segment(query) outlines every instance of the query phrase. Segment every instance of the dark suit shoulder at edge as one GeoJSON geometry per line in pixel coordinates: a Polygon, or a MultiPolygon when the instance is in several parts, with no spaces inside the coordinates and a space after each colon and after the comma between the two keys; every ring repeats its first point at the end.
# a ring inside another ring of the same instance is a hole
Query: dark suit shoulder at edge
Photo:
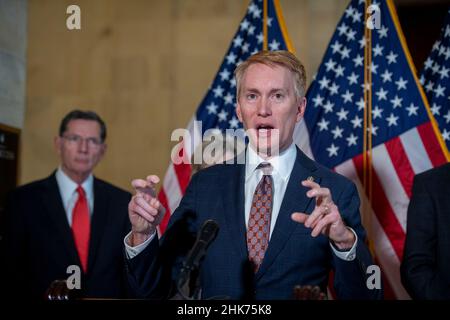
{"type": "Polygon", "coordinates": [[[416,175],[415,179],[417,179],[421,181],[428,180],[436,180],[445,179],[449,177],[450,175],[450,163],[446,163],[446,164],[433,168],[421,173],[416,175]]]}
{"type": "MultiPolygon", "coordinates": [[[[42,188],[50,186],[53,181],[56,185],[56,179],[53,172],[51,175],[45,178],[33,181],[17,187],[11,192],[16,195],[20,195],[24,193],[27,194],[31,192],[34,193],[42,190],[42,188]],[[51,180],[54,179],[54,181],[51,180]]],[[[113,192],[118,196],[123,196],[131,199],[131,193],[101,179],[94,177],[94,184],[96,184],[105,190],[109,192],[113,192]]]]}
{"type": "Polygon", "coordinates": [[[54,174],[53,172],[51,175],[45,178],[33,181],[16,187],[16,188],[12,191],[16,193],[28,192],[33,191],[37,189],[41,189],[42,187],[47,185],[50,183],[51,179],[55,179],[54,174]]]}

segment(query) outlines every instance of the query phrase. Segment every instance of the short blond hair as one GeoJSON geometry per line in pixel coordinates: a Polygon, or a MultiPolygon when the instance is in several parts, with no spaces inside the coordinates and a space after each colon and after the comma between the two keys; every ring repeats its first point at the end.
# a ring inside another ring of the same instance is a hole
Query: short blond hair
{"type": "Polygon", "coordinates": [[[296,56],[288,51],[281,50],[277,51],[261,51],[251,56],[245,61],[238,65],[234,73],[236,81],[237,93],[237,99],[239,99],[241,91],[241,81],[244,74],[250,65],[260,63],[272,67],[277,66],[281,66],[286,68],[292,72],[295,81],[294,86],[295,92],[298,97],[304,97],[306,90],[306,74],[304,66],[296,56]]]}

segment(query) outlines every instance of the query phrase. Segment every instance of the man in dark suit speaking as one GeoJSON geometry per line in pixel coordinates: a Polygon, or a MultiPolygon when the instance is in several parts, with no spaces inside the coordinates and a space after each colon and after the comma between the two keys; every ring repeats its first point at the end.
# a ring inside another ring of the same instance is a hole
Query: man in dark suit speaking
{"type": "Polygon", "coordinates": [[[93,176],[92,171],[102,158],[106,150],[106,127],[102,119],[94,112],[74,110],[66,115],[60,125],[59,135],[55,139],[55,146],[61,161],[59,168],[48,177],[20,187],[13,192],[6,210],[5,237],[4,242],[7,285],[1,287],[9,298],[44,298],[46,292],[53,280],[63,280],[76,273],[72,266],[78,266],[81,290],[81,295],[85,297],[125,297],[126,287],[123,270],[123,238],[130,229],[129,220],[126,213],[131,194],[93,176]]]}
{"type": "Polygon", "coordinates": [[[360,203],[356,188],[350,181],[314,162],[295,146],[292,136],[296,123],[302,119],[306,108],[305,89],[306,79],[304,67],[294,55],[286,51],[263,52],[254,55],[239,65],[235,72],[237,87],[237,115],[247,131],[250,141],[245,154],[245,163],[221,164],[200,171],[194,175],[179,206],[171,217],[167,231],[159,243],[156,229],[165,211],[155,196],[154,189],[159,180],[157,176],[150,176],[145,180],[139,179],[132,182],[136,192],[129,205],[129,215],[133,230],[125,239],[128,260],[127,264],[129,283],[137,296],[152,298],[170,298],[176,291],[169,292],[177,281],[184,260],[195,239],[196,234],[206,219],[213,219],[220,227],[217,236],[210,246],[200,268],[198,279],[201,286],[201,298],[228,297],[232,299],[292,299],[295,285],[319,286],[325,292],[330,270],[335,269],[334,285],[339,298],[352,298],[367,299],[380,297],[381,289],[370,290],[366,284],[368,266],[372,264],[371,256],[365,244],[365,232],[360,220],[359,207],[360,203]]]}

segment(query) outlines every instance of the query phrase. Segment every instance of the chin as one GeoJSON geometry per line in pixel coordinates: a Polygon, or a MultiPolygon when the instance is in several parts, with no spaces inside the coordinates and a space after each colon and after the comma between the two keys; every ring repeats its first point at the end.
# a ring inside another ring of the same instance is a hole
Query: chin
{"type": "Polygon", "coordinates": [[[89,166],[77,166],[73,168],[73,172],[77,174],[78,175],[84,175],[90,172],[91,172],[92,168],[89,166]]]}

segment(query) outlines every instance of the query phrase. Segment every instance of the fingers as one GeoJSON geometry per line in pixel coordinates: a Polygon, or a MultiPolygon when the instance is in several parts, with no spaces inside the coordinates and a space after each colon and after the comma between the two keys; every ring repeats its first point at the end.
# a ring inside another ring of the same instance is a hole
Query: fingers
{"type": "MultiPolygon", "coordinates": [[[[298,223],[302,223],[308,228],[315,228],[317,224],[321,219],[319,219],[325,216],[325,214],[322,214],[312,219],[311,218],[314,212],[310,215],[303,213],[298,212],[294,212],[291,216],[292,220],[298,223]]],[[[318,211],[321,210],[316,208],[315,211],[318,211]]]]}
{"type": "Polygon", "coordinates": [[[149,175],[145,180],[143,179],[135,179],[131,181],[132,186],[135,190],[137,195],[147,195],[143,197],[150,201],[151,198],[156,198],[156,186],[160,181],[159,177],[155,175],[149,175]]]}
{"type": "Polygon", "coordinates": [[[296,222],[301,223],[305,223],[305,222],[308,217],[308,215],[303,213],[295,212],[291,215],[291,219],[295,221],[296,222]]]}
{"type": "Polygon", "coordinates": [[[310,198],[316,198],[316,206],[313,212],[308,217],[304,223],[306,227],[310,228],[314,228],[321,217],[330,213],[331,209],[334,205],[332,199],[330,189],[321,187],[318,183],[308,180],[302,181],[302,185],[311,189],[307,191],[306,195],[310,198]]]}
{"type": "Polygon", "coordinates": [[[143,197],[137,196],[136,195],[135,202],[137,206],[138,206],[144,210],[148,213],[152,215],[156,215],[158,213],[159,205],[159,201],[154,198],[149,201],[146,201],[143,197]]]}
{"type": "Polygon", "coordinates": [[[337,206],[333,205],[325,210],[325,206],[317,207],[314,210],[310,215],[303,213],[295,212],[291,215],[291,219],[299,223],[303,223],[306,227],[312,229],[311,236],[316,237],[321,234],[328,234],[329,229],[333,223],[334,223],[338,220],[340,216],[337,211],[337,206]]]}
{"type": "Polygon", "coordinates": [[[143,218],[145,220],[151,223],[152,221],[153,223],[154,219],[150,213],[145,209],[145,205],[141,205],[140,200],[145,200],[140,196],[133,196],[133,197],[129,204],[129,210],[131,213],[136,214],[143,218]]]}
{"type": "Polygon", "coordinates": [[[320,218],[329,214],[332,210],[333,205],[323,205],[319,206],[316,206],[312,213],[309,215],[304,223],[306,227],[310,228],[314,228],[320,218]]]}
{"type": "Polygon", "coordinates": [[[131,183],[133,188],[145,188],[147,185],[147,181],[142,179],[133,179],[131,183]]]}
{"type": "Polygon", "coordinates": [[[331,193],[329,189],[320,187],[320,185],[312,181],[307,180],[303,180],[305,181],[302,181],[302,185],[306,187],[311,188],[306,194],[309,198],[314,198],[312,197],[318,198],[322,198],[320,199],[324,202],[332,202],[331,193]]]}
{"type": "Polygon", "coordinates": [[[145,197],[138,195],[134,195],[129,205],[129,209],[134,213],[140,216],[147,221],[152,224],[159,216],[162,211],[162,205],[158,200],[154,198],[149,201],[143,198],[145,197]]]}
{"type": "Polygon", "coordinates": [[[320,220],[319,219],[313,228],[311,234],[312,237],[316,237],[322,233],[325,233],[329,228],[334,221],[335,220],[333,216],[329,215],[325,215],[327,216],[323,216],[320,220]]]}
{"type": "Polygon", "coordinates": [[[154,175],[148,175],[146,179],[148,183],[149,183],[154,186],[160,182],[160,180],[158,176],[154,175]]]}
{"type": "Polygon", "coordinates": [[[316,237],[321,234],[323,234],[333,241],[341,242],[347,240],[348,236],[343,235],[346,227],[341,217],[338,207],[333,202],[330,189],[322,187],[317,183],[309,180],[305,180],[300,183],[309,189],[306,194],[310,198],[315,198],[315,207],[311,214],[307,215],[303,213],[293,213],[291,217],[294,221],[305,224],[303,225],[308,228],[312,229],[311,234],[312,237],[316,237]]]}
{"type": "Polygon", "coordinates": [[[303,186],[311,188],[317,188],[321,186],[317,183],[313,181],[309,180],[304,180],[301,182],[303,186]]]}

